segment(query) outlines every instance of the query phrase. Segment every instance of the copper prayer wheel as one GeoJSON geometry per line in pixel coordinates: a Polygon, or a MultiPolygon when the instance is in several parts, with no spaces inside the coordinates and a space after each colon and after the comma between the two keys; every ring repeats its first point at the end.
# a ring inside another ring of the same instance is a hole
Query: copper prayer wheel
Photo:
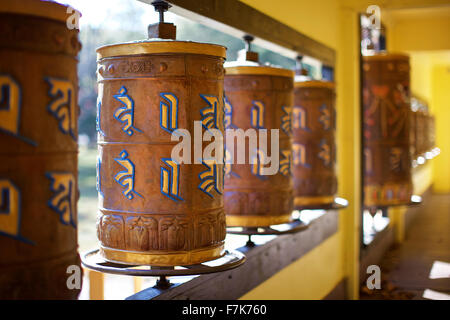
{"type": "Polygon", "coordinates": [[[294,207],[308,206],[308,207],[328,205],[333,203],[337,190],[337,180],[335,168],[336,158],[335,127],[336,122],[335,103],[335,84],[328,81],[308,80],[308,81],[295,81],[294,98],[294,104],[292,118],[293,140],[294,207]]]}
{"type": "Polygon", "coordinates": [[[384,206],[406,204],[410,203],[412,192],[411,165],[411,157],[409,147],[410,139],[409,135],[410,119],[410,88],[409,84],[410,78],[409,57],[401,54],[378,54],[363,57],[363,115],[364,121],[363,125],[364,167],[364,206],[384,206]]]}
{"type": "Polygon", "coordinates": [[[97,228],[101,254],[106,260],[117,263],[162,266],[191,265],[218,258],[224,254],[224,242],[226,227],[223,199],[223,163],[206,159],[199,163],[181,163],[172,158],[172,149],[178,143],[170,139],[177,129],[187,130],[192,139],[189,145],[194,153],[194,137],[211,129],[223,131],[223,87],[225,48],[217,45],[182,41],[156,39],[105,46],[98,49],[98,143],[99,153],[98,166],[99,218],[97,228]],[[199,123],[200,133],[196,132],[194,121],[199,123]]]}
{"type": "Polygon", "coordinates": [[[54,3],[35,0],[17,1],[4,1],[0,3],[0,161],[0,282],[0,299],[76,299],[80,290],[68,284],[70,275],[76,270],[81,278],[80,260],[77,251],[77,202],[79,195],[77,183],[78,121],[79,108],[77,102],[78,86],[76,57],[81,46],[78,40],[78,29],[69,30],[66,24],[68,7],[54,3]]]}
{"type": "MultiPolygon", "coordinates": [[[[226,104],[225,109],[226,129],[256,129],[256,136],[259,140],[260,133],[259,129],[267,129],[267,136],[268,146],[265,154],[259,145],[255,161],[239,164],[236,159],[231,163],[226,162],[225,193],[225,208],[228,226],[255,227],[285,223],[290,221],[293,208],[293,190],[291,166],[292,157],[291,120],[293,97],[293,80],[294,74],[292,70],[248,64],[226,67],[225,84],[226,104]],[[279,129],[279,170],[275,174],[262,176],[263,158],[272,155],[271,142],[271,129],[279,129]]],[[[238,140],[235,138],[233,156],[237,157],[238,140]]],[[[226,155],[230,154],[230,141],[226,137],[226,155]]],[[[245,153],[248,160],[250,155],[248,140],[245,145],[245,153]]]]}
{"type": "Polygon", "coordinates": [[[427,148],[426,145],[427,144],[426,137],[427,133],[426,132],[426,114],[424,110],[419,109],[416,113],[416,150],[417,156],[421,156],[425,153],[427,148]]]}

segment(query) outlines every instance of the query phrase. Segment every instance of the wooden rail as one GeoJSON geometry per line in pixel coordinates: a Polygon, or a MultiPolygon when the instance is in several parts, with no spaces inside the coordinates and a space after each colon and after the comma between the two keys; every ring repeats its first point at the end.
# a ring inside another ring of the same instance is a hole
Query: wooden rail
{"type": "MultiPolygon", "coordinates": [[[[168,0],[174,6],[169,10],[174,13],[241,39],[246,34],[250,34],[255,37],[254,44],[255,44],[290,58],[295,59],[298,54],[302,54],[316,59],[320,61],[327,67],[334,68],[336,63],[336,54],[335,50],[311,38],[273,18],[237,0],[168,0]]],[[[139,1],[150,4],[153,0],[139,0],[139,1]]]]}

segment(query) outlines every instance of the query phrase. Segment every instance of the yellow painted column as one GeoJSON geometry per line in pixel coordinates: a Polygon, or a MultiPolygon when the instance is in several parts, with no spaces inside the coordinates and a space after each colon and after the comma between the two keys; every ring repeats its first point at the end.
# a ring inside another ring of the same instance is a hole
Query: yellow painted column
{"type": "Polygon", "coordinates": [[[104,300],[104,274],[96,271],[89,270],[89,284],[90,300],[104,300]]]}
{"type": "Polygon", "coordinates": [[[338,109],[337,138],[339,177],[339,194],[349,200],[349,206],[346,210],[342,210],[340,216],[340,229],[343,252],[342,256],[345,276],[347,280],[347,295],[349,299],[359,299],[359,266],[361,207],[361,174],[360,170],[361,162],[361,149],[360,132],[361,128],[360,117],[359,49],[359,23],[357,11],[347,6],[342,6],[339,11],[339,47],[337,61],[338,61],[336,73],[337,77],[337,101],[338,109]]]}
{"type": "Polygon", "coordinates": [[[433,107],[436,124],[436,145],[440,148],[441,152],[440,155],[433,159],[434,165],[433,190],[439,193],[450,193],[450,63],[446,65],[436,65],[432,71],[432,85],[433,107]]]}

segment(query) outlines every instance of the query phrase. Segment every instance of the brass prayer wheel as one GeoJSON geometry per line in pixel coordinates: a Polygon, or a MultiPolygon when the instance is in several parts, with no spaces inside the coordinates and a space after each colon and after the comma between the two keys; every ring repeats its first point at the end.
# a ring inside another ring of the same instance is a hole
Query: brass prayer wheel
{"type": "MultiPolygon", "coordinates": [[[[238,164],[235,158],[233,162],[226,160],[225,195],[225,208],[228,226],[255,227],[285,223],[290,221],[293,208],[293,190],[291,166],[292,159],[291,118],[293,99],[293,82],[294,72],[290,70],[248,63],[238,64],[234,66],[226,67],[225,84],[226,101],[225,106],[226,129],[256,129],[256,136],[259,140],[260,133],[259,129],[267,129],[267,152],[263,151],[259,145],[253,162],[248,161],[244,164],[238,164]],[[263,175],[264,157],[273,156],[271,145],[271,134],[270,129],[279,129],[279,169],[275,174],[263,175]]],[[[229,156],[231,151],[236,159],[238,144],[237,138],[233,144],[235,150],[231,150],[230,141],[226,137],[226,155],[229,156]]],[[[245,144],[245,155],[250,158],[251,152],[248,141],[245,144]]]]}
{"type": "Polygon", "coordinates": [[[370,207],[409,204],[412,194],[411,157],[409,147],[410,139],[409,135],[410,119],[410,76],[409,57],[401,54],[378,54],[363,57],[363,115],[364,121],[363,125],[364,165],[364,205],[370,207]]]}
{"type": "Polygon", "coordinates": [[[77,251],[77,202],[79,195],[77,183],[78,121],[79,108],[77,103],[78,85],[76,57],[81,46],[78,40],[78,29],[69,30],[66,24],[68,17],[66,6],[40,0],[23,0],[19,1],[1,1],[0,6],[0,208],[0,299],[77,299],[80,289],[69,285],[69,277],[76,269],[81,278],[80,260],[77,251]]]}
{"type": "Polygon", "coordinates": [[[333,204],[337,189],[337,180],[335,168],[336,158],[336,151],[335,134],[336,126],[335,97],[335,87],[334,82],[313,80],[306,81],[296,81],[294,85],[294,104],[292,116],[293,146],[294,207],[306,206],[311,207],[333,204]]]}
{"type": "Polygon", "coordinates": [[[192,138],[189,145],[194,152],[194,121],[198,121],[201,133],[213,129],[223,132],[223,65],[227,48],[217,45],[183,41],[155,39],[105,46],[98,49],[98,141],[99,155],[98,164],[99,218],[97,226],[98,236],[101,244],[100,253],[106,260],[117,263],[162,266],[193,265],[223,256],[226,225],[223,203],[223,163],[206,159],[199,163],[180,163],[172,158],[172,149],[178,143],[170,140],[176,129],[186,129],[192,138]]]}

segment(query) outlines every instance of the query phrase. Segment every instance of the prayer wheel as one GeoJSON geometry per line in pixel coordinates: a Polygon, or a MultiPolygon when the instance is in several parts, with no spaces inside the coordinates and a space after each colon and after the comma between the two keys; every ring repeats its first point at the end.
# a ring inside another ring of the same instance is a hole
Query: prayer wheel
{"type": "Polygon", "coordinates": [[[328,205],[333,204],[337,189],[337,179],[335,170],[336,156],[335,131],[336,124],[335,101],[335,88],[334,83],[328,81],[309,80],[305,81],[296,81],[294,85],[294,104],[292,118],[293,140],[293,166],[294,188],[294,207],[300,208],[305,206],[310,207],[328,205]]]}
{"type": "Polygon", "coordinates": [[[410,105],[409,64],[409,57],[401,54],[378,54],[363,57],[363,115],[364,121],[363,125],[364,167],[364,205],[370,207],[409,204],[412,194],[411,157],[409,147],[410,140],[409,133],[411,109],[410,105]]]}
{"type": "MultiPolygon", "coordinates": [[[[149,34],[156,32],[157,38],[161,38],[161,32],[168,31],[167,39],[153,39],[105,46],[98,49],[98,149],[97,182],[99,194],[99,216],[97,227],[101,255],[108,261],[124,264],[163,266],[193,265],[224,256],[224,240],[226,232],[226,225],[223,201],[223,162],[196,156],[194,140],[199,139],[207,132],[216,130],[223,134],[223,83],[226,48],[218,45],[174,40],[174,26],[166,23],[160,23],[149,27],[149,34]],[[172,157],[172,151],[177,144],[171,137],[183,140],[190,150],[185,149],[182,154],[189,159],[184,162],[172,157]],[[195,154],[192,158],[184,152],[191,151],[195,154]]],[[[223,140],[220,148],[223,154],[223,140]]]]}
{"type": "MultiPolygon", "coordinates": [[[[260,66],[256,62],[242,61],[226,67],[225,84],[225,123],[227,131],[232,128],[237,135],[232,137],[227,132],[225,144],[226,161],[225,166],[225,209],[228,226],[255,227],[285,223],[290,221],[293,208],[293,191],[291,167],[292,156],[291,125],[291,118],[293,98],[293,82],[294,72],[290,70],[267,66],[260,66]],[[271,144],[272,134],[271,129],[277,129],[279,137],[276,142],[279,151],[271,144]],[[260,142],[252,147],[250,142],[253,138],[238,138],[239,132],[246,133],[250,137],[254,131],[253,139],[260,142]],[[263,132],[267,132],[267,146],[266,151],[259,138],[263,132]],[[269,167],[274,165],[274,156],[278,152],[279,164],[278,171],[274,167],[271,173],[269,167]],[[239,155],[246,155],[247,162],[238,161],[239,155]]],[[[256,54],[251,51],[246,51],[247,57],[256,54]]]]}
{"type": "Polygon", "coordinates": [[[77,183],[78,121],[79,108],[77,103],[78,85],[76,57],[81,47],[76,29],[70,30],[65,23],[69,16],[66,6],[40,0],[22,0],[18,1],[4,1],[0,3],[0,204],[0,299],[76,299],[80,291],[81,277],[80,260],[77,251],[77,202],[79,195],[77,183]],[[69,280],[72,273],[75,278],[69,280]]]}
{"type": "Polygon", "coordinates": [[[420,109],[416,112],[417,121],[416,119],[416,144],[417,148],[416,150],[417,156],[422,156],[426,151],[426,114],[424,110],[420,109]]]}

